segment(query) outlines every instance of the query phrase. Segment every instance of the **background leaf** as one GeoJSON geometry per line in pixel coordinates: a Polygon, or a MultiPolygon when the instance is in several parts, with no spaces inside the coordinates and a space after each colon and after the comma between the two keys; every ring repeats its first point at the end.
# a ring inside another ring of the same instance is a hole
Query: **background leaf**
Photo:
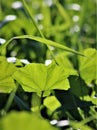
{"type": "Polygon", "coordinates": [[[68,59],[66,53],[62,53],[61,55],[61,53],[57,55],[56,58],[56,59],[60,66],[61,65],[63,67],[64,71],[67,76],[67,77],[71,75],[78,75],[78,73],[74,68],[72,63],[69,59],[69,57],[68,59]]]}
{"type": "Polygon", "coordinates": [[[84,79],[83,81],[80,77],[76,76],[70,76],[69,79],[69,81],[72,93],[78,97],[82,97],[89,94],[89,87],[87,87],[87,86],[84,81],[84,79]]]}
{"type": "Polygon", "coordinates": [[[78,129],[87,130],[94,130],[92,128],[87,125],[80,124],[82,123],[80,122],[71,122],[71,126],[72,125],[74,129],[78,129]]]}
{"type": "Polygon", "coordinates": [[[1,68],[0,73],[0,92],[7,93],[11,92],[15,87],[16,86],[12,77],[13,73],[16,71],[16,67],[12,64],[5,61],[3,62],[1,62],[0,65],[1,68]]]}
{"type": "Polygon", "coordinates": [[[57,108],[61,106],[60,102],[59,102],[55,96],[49,96],[51,97],[47,97],[44,101],[44,105],[50,110],[53,111],[57,109],[57,108]]]}
{"type": "Polygon", "coordinates": [[[84,79],[87,84],[89,84],[93,81],[95,81],[96,84],[97,75],[96,77],[97,71],[97,50],[95,49],[89,48],[85,50],[84,49],[84,54],[88,57],[90,58],[84,58],[86,57],[80,58],[82,57],[79,58],[80,72],[81,77],[84,79]]]}
{"type": "Polygon", "coordinates": [[[39,117],[39,116],[25,112],[13,112],[9,114],[0,120],[0,130],[22,130],[20,129],[27,130],[33,130],[31,129],[38,130],[43,130],[47,129],[48,130],[57,130],[59,129],[55,128],[48,123],[50,122],[48,122],[42,118],[39,117]]]}

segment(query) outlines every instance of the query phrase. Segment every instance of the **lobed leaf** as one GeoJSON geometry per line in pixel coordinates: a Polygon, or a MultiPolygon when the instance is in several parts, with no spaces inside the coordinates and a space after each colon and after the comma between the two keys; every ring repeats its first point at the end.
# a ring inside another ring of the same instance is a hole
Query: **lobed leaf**
{"type": "Polygon", "coordinates": [[[21,84],[24,90],[30,92],[36,92],[40,97],[41,95],[41,93],[44,92],[44,96],[47,95],[49,95],[50,91],[54,89],[67,90],[69,89],[69,83],[66,75],[65,75],[63,70],[62,67],[54,65],[45,66],[44,64],[40,64],[33,63],[26,65],[26,66],[19,69],[15,73],[13,76],[14,79],[21,84]]]}

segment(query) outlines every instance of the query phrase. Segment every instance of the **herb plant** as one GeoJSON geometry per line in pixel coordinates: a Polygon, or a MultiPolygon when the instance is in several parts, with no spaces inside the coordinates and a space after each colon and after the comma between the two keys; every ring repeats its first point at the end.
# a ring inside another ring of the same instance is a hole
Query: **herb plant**
{"type": "Polygon", "coordinates": [[[97,130],[97,63],[96,36],[95,30],[96,22],[96,10],[95,8],[96,0],[88,0],[88,5],[86,0],[81,1],[65,0],[49,0],[51,1],[43,0],[35,0],[31,1],[21,0],[20,1],[10,0],[6,4],[6,0],[1,0],[0,3],[0,69],[0,130],[44,130],[85,130],[97,130]]]}

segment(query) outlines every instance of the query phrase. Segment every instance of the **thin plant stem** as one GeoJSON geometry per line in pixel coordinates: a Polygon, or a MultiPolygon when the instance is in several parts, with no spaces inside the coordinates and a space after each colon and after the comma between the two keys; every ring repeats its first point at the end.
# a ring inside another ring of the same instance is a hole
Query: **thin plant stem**
{"type": "MultiPolygon", "coordinates": [[[[32,16],[31,12],[28,6],[25,1],[26,0],[22,0],[24,5],[26,9],[26,11],[28,14],[30,18],[36,29],[39,33],[42,38],[46,38],[45,37],[43,33],[39,28],[36,23],[33,17],[32,16]]],[[[54,56],[54,55],[50,49],[50,48],[47,44],[48,49],[50,52],[50,53],[56,64],[57,65],[59,65],[54,56]]]]}
{"type": "Polygon", "coordinates": [[[14,99],[15,94],[17,89],[15,88],[10,94],[7,102],[5,106],[2,111],[2,115],[5,114],[6,114],[10,107],[14,99]]]}
{"type": "Polygon", "coordinates": [[[41,104],[43,104],[43,97],[44,91],[42,91],[41,96],[41,104]]]}

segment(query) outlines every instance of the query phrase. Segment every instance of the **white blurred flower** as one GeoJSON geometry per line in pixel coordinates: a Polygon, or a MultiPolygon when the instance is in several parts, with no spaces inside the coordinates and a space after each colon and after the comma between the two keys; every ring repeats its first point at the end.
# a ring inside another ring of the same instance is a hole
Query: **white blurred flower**
{"type": "Polygon", "coordinates": [[[52,60],[45,60],[45,64],[46,66],[50,64],[51,64],[52,60]]]}

